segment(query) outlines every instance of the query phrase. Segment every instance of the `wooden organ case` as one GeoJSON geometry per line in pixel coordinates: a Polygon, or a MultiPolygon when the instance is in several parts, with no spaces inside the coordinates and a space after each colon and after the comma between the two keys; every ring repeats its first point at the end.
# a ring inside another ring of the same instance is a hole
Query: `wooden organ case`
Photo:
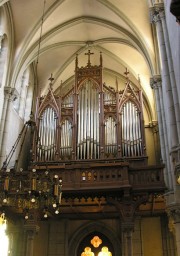
{"type": "MultiPolygon", "coordinates": [[[[35,118],[36,128],[34,133],[31,168],[35,168],[40,171],[49,170],[52,174],[58,172],[62,178],[63,182],[63,188],[62,213],[72,215],[72,207],[67,207],[73,199],[73,206],[87,206],[81,208],[84,215],[92,213],[100,213],[100,209],[95,202],[97,198],[102,205],[106,205],[107,210],[107,214],[119,216],[119,210],[124,219],[126,214],[127,201],[132,203],[132,207],[136,208],[143,203],[149,201],[149,195],[156,193],[161,193],[165,188],[163,177],[163,166],[148,166],[147,161],[144,128],[142,91],[134,89],[129,80],[126,72],[126,81],[124,90],[119,91],[117,82],[115,89],[106,85],[103,81],[103,73],[102,56],[100,53],[100,64],[97,66],[92,66],[90,60],[91,53],[89,50],[86,54],[88,58],[87,66],[83,67],[78,67],[78,56],[76,56],[75,67],[75,83],[73,88],[64,96],[56,96],[53,91],[52,86],[52,79],[50,79],[50,85],[48,94],[44,97],[39,97],[37,101],[36,113],[35,118]]],[[[134,214],[136,210],[129,210],[134,214]]]]}
{"type": "Polygon", "coordinates": [[[142,158],[146,156],[145,148],[144,129],[142,105],[142,92],[133,88],[127,77],[124,91],[118,91],[118,85],[116,90],[102,82],[102,56],[100,56],[100,66],[91,66],[89,57],[87,67],[78,68],[78,57],[76,58],[75,81],[75,86],[63,97],[54,95],[52,89],[52,83],[50,86],[48,95],[44,98],[40,97],[37,103],[36,118],[37,130],[34,143],[34,162],[47,162],[67,160],[88,160],[130,158],[142,158]]]}

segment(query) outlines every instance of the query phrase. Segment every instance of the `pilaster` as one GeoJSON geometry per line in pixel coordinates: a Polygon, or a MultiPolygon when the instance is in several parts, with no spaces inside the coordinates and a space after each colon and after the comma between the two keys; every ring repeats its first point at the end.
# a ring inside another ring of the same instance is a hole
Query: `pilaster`
{"type": "Polygon", "coordinates": [[[2,44],[4,37],[4,35],[0,35],[0,54],[2,49],[2,44]]]}
{"type": "Polygon", "coordinates": [[[17,255],[18,238],[19,234],[19,230],[16,224],[16,226],[13,226],[8,223],[6,233],[8,235],[9,241],[9,249],[8,256],[13,256],[17,255]]]}
{"type": "Polygon", "coordinates": [[[133,250],[132,235],[134,231],[134,221],[132,222],[127,221],[123,221],[121,224],[122,234],[122,241],[123,239],[122,243],[124,248],[123,249],[124,256],[132,256],[133,254],[133,250]]]}
{"type": "Polygon", "coordinates": [[[9,118],[10,110],[11,106],[11,102],[17,98],[17,92],[15,88],[12,88],[8,86],[6,87],[4,87],[4,101],[3,105],[2,118],[0,124],[0,146],[1,144],[0,153],[0,166],[2,166],[3,159],[4,155],[4,146],[6,138],[7,130],[8,125],[10,125],[9,118]]]}
{"type": "Polygon", "coordinates": [[[164,174],[165,182],[168,188],[171,189],[173,188],[173,180],[169,155],[169,148],[167,130],[166,119],[164,107],[162,89],[162,82],[161,75],[154,75],[150,80],[150,85],[152,89],[154,89],[156,105],[156,107],[158,118],[159,134],[160,136],[161,152],[163,162],[165,165],[164,174]]]}
{"type": "Polygon", "coordinates": [[[121,229],[121,236],[123,248],[122,249],[122,256],[133,256],[133,246],[132,235],[134,231],[135,219],[135,213],[137,208],[143,203],[147,202],[148,198],[148,195],[144,194],[137,196],[139,197],[134,198],[130,196],[127,191],[127,193],[124,198],[120,200],[116,200],[111,198],[108,198],[108,202],[114,205],[118,211],[119,212],[121,229]]]}
{"type": "Polygon", "coordinates": [[[39,227],[34,219],[30,219],[29,221],[28,219],[24,225],[24,229],[26,234],[26,244],[25,249],[26,247],[26,252],[25,256],[31,256],[35,255],[34,252],[34,242],[35,236],[38,232],[39,231],[39,227]]]}
{"type": "Polygon", "coordinates": [[[167,127],[171,132],[168,137],[169,145],[169,151],[174,147],[176,147],[178,143],[177,120],[177,116],[175,110],[175,104],[173,96],[173,85],[171,84],[170,73],[167,50],[167,43],[165,43],[165,39],[163,27],[161,18],[164,17],[164,7],[163,3],[157,3],[150,9],[151,17],[151,22],[155,24],[157,34],[158,42],[159,49],[161,58],[162,83],[163,84],[162,91],[163,95],[166,100],[166,102],[164,102],[164,107],[165,111],[167,114],[167,122],[165,123],[169,123],[169,127],[167,127]]]}
{"type": "Polygon", "coordinates": [[[169,72],[170,79],[172,91],[173,100],[175,113],[176,122],[177,126],[178,138],[178,145],[180,142],[180,107],[179,105],[178,92],[175,77],[173,63],[172,59],[172,55],[170,45],[169,38],[165,16],[165,12],[164,10],[159,13],[159,15],[161,20],[163,31],[164,38],[166,51],[167,52],[167,56],[169,72]]]}
{"type": "Polygon", "coordinates": [[[169,218],[169,219],[171,223],[171,231],[174,231],[175,238],[176,240],[177,252],[177,256],[180,256],[180,203],[178,204],[174,204],[168,207],[167,211],[169,218]]]}

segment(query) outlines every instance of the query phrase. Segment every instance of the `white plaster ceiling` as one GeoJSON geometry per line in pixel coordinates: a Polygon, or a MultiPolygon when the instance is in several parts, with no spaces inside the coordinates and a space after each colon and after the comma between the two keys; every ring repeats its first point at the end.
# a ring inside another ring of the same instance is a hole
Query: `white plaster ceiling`
{"type": "Polygon", "coordinates": [[[149,100],[152,98],[152,92],[149,85],[149,79],[156,72],[155,67],[155,61],[153,43],[151,26],[149,18],[149,12],[148,1],[144,0],[45,0],[45,12],[42,23],[42,19],[44,0],[10,0],[8,3],[11,9],[15,43],[14,70],[12,74],[12,80],[15,85],[18,78],[18,74],[23,72],[31,63],[36,62],[38,57],[37,74],[39,88],[45,93],[48,87],[50,74],[53,74],[54,79],[54,90],[57,89],[62,81],[64,85],[71,86],[73,79],[76,53],[79,57],[79,67],[87,64],[87,58],[84,54],[89,48],[94,54],[91,59],[93,64],[99,64],[99,52],[102,51],[104,71],[110,77],[111,86],[115,86],[115,77],[122,78],[126,67],[130,70],[130,77],[134,83],[138,84],[138,75],[140,76],[143,89],[149,100]],[[42,37],[40,42],[40,36],[41,24],[42,26],[42,37]],[[38,46],[40,43],[40,51],[38,56],[38,46]]]}

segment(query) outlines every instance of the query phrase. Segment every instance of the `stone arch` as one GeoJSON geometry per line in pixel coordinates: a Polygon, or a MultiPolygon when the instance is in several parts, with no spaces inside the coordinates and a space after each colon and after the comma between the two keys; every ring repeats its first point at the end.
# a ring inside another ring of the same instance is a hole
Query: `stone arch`
{"type": "Polygon", "coordinates": [[[77,250],[80,243],[85,237],[91,233],[96,232],[94,231],[101,233],[108,238],[112,245],[114,250],[114,255],[112,256],[118,256],[122,255],[121,248],[122,248],[121,243],[118,237],[115,233],[109,226],[104,223],[99,221],[97,222],[94,221],[94,222],[87,223],[80,227],[72,236],[69,241],[69,250],[68,255],[75,256],[77,256],[77,250]]]}

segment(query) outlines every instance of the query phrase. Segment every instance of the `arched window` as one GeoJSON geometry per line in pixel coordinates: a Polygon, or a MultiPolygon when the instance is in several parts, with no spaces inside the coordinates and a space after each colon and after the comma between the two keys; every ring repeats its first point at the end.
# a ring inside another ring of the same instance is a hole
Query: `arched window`
{"type": "Polygon", "coordinates": [[[114,254],[114,249],[111,243],[107,237],[103,234],[98,232],[93,232],[85,237],[81,242],[78,249],[77,254],[77,256],[96,256],[94,255],[101,256],[113,256],[114,254]]]}
{"type": "Polygon", "coordinates": [[[30,112],[31,114],[31,109],[33,94],[33,87],[34,81],[33,83],[33,78],[31,70],[31,67],[28,67],[23,73],[23,74],[18,80],[16,87],[17,95],[17,99],[13,102],[14,108],[22,119],[25,121],[29,120],[30,112]]]}

